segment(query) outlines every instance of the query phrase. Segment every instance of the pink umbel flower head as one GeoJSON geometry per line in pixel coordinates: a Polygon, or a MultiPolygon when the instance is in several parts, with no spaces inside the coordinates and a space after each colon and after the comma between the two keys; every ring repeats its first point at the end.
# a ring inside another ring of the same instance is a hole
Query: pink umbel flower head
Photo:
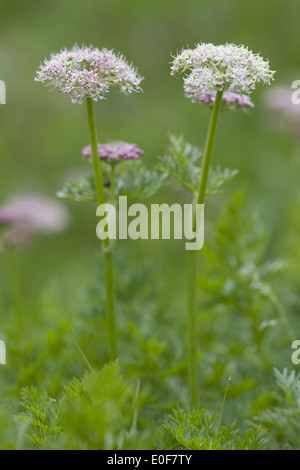
{"type": "Polygon", "coordinates": [[[15,198],[0,207],[0,225],[5,225],[5,230],[3,238],[4,245],[9,247],[29,244],[37,233],[45,234],[49,234],[62,231],[66,228],[69,222],[69,214],[65,208],[57,202],[43,196],[27,194],[15,198]]]}
{"type": "MultiPolygon", "coordinates": [[[[98,144],[98,151],[99,157],[107,160],[108,161],[117,162],[123,160],[133,159],[137,159],[144,154],[143,150],[139,149],[136,144],[121,141],[109,143],[98,144]]],[[[92,150],[90,145],[83,148],[82,152],[82,156],[87,157],[92,156],[92,150]]]]}
{"type": "Polygon", "coordinates": [[[187,48],[182,50],[177,56],[173,58],[171,69],[171,75],[175,75],[184,73],[184,88],[188,97],[197,102],[205,102],[207,95],[216,94],[217,91],[228,91],[239,95],[243,100],[245,96],[249,96],[258,84],[270,84],[275,72],[269,69],[269,62],[264,59],[243,46],[237,46],[234,44],[216,45],[209,43],[197,44],[194,49],[187,48]]]}
{"type": "Polygon", "coordinates": [[[126,60],[122,55],[116,54],[111,50],[104,49],[100,50],[92,46],[87,47],[75,45],[71,50],[63,49],[58,53],[51,55],[50,60],[46,59],[37,72],[35,81],[51,84],[58,91],[69,94],[73,103],[82,103],[84,99],[88,97],[96,101],[104,99],[111,86],[118,85],[122,93],[128,94],[141,91],[140,84],[143,78],[137,74],[137,70],[131,65],[126,60]]]}
{"type": "MultiPolygon", "coordinates": [[[[222,102],[223,106],[227,106],[229,107],[234,106],[242,108],[253,108],[254,104],[247,95],[242,95],[235,93],[226,90],[222,96],[222,102]]],[[[185,93],[188,98],[190,98],[193,103],[197,103],[198,102],[206,104],[213,106],[215,102],[216,92],[210,92],[208,93],[204,91],[200,92],[196,89],[192,89],[188,87],[185,87],[185,93]]]]}
{"type": "Polygon", "coordinates": [[[268,108],[272,110],[277,111],[283,114],[287,118],[294,120],[300,120],[300,105],[293,103],[292,97],[294,90],[287,86],[281,85],[282,86],[273,87],[265,93],[265,103],[268,108]]]}
{"type": "Polygon", "coordinates": [[[270,123],[277,129],[289,133],[299,141],[300,139],[300,131],[299,127],[300,123],[300,104],[293,101],[293,93],[295,92],[291,87],[283,85],[273,87],[265,92],[264,101],[265,106],[271,111],[269,115],[270,123]]]}

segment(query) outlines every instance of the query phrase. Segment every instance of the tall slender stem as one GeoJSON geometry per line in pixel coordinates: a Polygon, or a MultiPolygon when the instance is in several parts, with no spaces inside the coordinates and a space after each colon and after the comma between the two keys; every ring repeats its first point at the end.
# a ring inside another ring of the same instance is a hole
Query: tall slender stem
{"type": "Polygon", "coordinates": [[[208,132],[207,137],[204,154],[201,177],[198,196],[197,203],[200,204],[204,204],[205,200],[206,187],[211,159],[215,137],[218,120],[222,99],[223,91],[218,91],[216,95],[215,102],[208,132]]]}
{"type": "Polygon", "coordinates": [[[91,98],[86,98],[87,106],[87,110],[89,126],[92,154],[94,170],[95,184],[96,189],[97,201],[98,205],[105,204],[105,197],[103,185],[103,181],[100,161],[98,151],[98,145],[93,112],[93,104],[91,98]]]}
{"type": "Polygon", "coordinates": [[[105,264],[106,290],[106,299],[107,321],[108,331],[109,335],[109,339],[110,359],[113,360],[117,359],[118,355],[117,350],[116,331],[115,320],[114,292],[114,284],[113,265],[112,250],[104,252],[105,264]]]}
{"type": "Polygon", "coordinates": [[[115,168],[116,162],[112,162],[111,165],[111,203],[114,204],[115,202],[116,183],[115,168]]]}
{"type": "Polygon", "coordinates": [[[190,405],[191,409],[197,407],[198,401],[197,360],[197,341],[196,318],[196,304],[197,260],[197,251],[191,250],[188,253],[188,371],[189,383],[190,405]]]}
{"type": "MultiPolygon", "coordinates": [[[[189,259],[188,292],[189,299],[188,304],[188,367],[189,381],[190,403],[191,408],[197,407],[198,403],[198,390],[197,367],[197,336],[196,319],[197,279],[197,260],[198,250],[190,250],[188,254],[189,259]]],[[[204,204],[205,198],[206,188],[210,165],[216,131],[217,125],[222,99],[223,92],[218,91],[216,95],[215,102],[209,127],[206,142],[203,159],[202,170],[198,194],[196,200],[197,204],[204,204]]],[[[195,225],[195,230],[198,230],[195,225]]],[[[196,219],[194,223],[196,225],[196,219]]]]}
{"type": "Polygon", "coordinates": [[[19,267],[16,261],[15,254],[13,250],[8,249],[3,251],[3,256],[10,283],[11,297],[11,301],[17,321],[21,333],[24,333],[24,319],[26,318],[25,313],[25,302],[21,279],[19,271],[19,267]]]}
{"type": "MultiPolygon", "coordinates": [[[[110,359],[113,360],[117,359],[117,350],[116,331],[115,318],[114,295],[114,288],[113,265],[112,255],[110,242],[108,238],[103,240],[104,254],[105,276],[106,298],[106,311],[108,335],[110,359]]],[[[93,162],[95,182],[97,200],[97,204],[100,205],[106,203],[103,185],[103,181],[100,161],[97,148],[98,144],[94,120],[93,112],[92,99],[87,97],[87,110],[91,143],[93,162]]]]}

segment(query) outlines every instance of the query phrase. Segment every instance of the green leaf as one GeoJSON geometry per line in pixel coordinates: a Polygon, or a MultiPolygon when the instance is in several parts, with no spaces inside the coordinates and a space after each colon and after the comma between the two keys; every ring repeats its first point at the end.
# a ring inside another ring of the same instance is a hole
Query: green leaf
{"type": "MultiPolygon", "coordinates": [[[[176,181],[191,194],[195,197],[197,195],[200,182],[202,169],[201,164],[202,153],[199,149],[184,141],[183,137],[170,136],[170,144],[168,149],[168,153],[158,158],[160,163],[157,166],[158,171],[171,177],[176,181]]],[[[238,172],[238,170],[231,170],[226,167],[223,171],[219,166],[215,168],[212,166],[209,173],[206,194],[208,196],[217,194],[222,186],[233,178],[238,172]]]]}
{"type": "Polygon", "coordinates": [[[90,176],[81,176],[78,180],[71,182],[66,183],[61,190],[57,193],[57,197],[67,200],[79,203],[96,203],[96,197],[94,181],[92,175],[90,176]]]}
{"type": "MultiPolygon", "coordinates": [[[[152,196],[160,189],[167,176],[160,174],[154,170],[147,169],[143,163],[139,160],[126,160],[115,165],[115,192],[114,197],[115,201],[119,196],[127,196],[128,200],[143,200],[152,196]]],[[[62,189],[56,194],[60,198],[79,203],[96,203],[96,194],[93,174],[86,176],[82,176],[76,181],[66,183],[62,189]]],[[[105,195],[108,202],[112,199],[111,188],[111,167],[109,163],[104,162],[103,169],[103,175],[105,195]]]]}

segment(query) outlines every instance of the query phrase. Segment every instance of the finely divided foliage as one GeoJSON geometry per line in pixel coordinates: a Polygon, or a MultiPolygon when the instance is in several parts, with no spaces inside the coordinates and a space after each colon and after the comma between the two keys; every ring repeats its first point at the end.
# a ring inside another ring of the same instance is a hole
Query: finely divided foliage
{"type": "Polygon", "coordinates": [[[100,50],[91,46],[88,47],[75,45],[71,50],[64,49],[55,54],[51,54],[50,60],[46,59],[38,71],[35,80],[44,83],[48,82],[55,89],[61,92],[69,94],[73,103],[82,103],[85,98],[91,98],[95,101],[104,99],[111,86],[118,85],[121,92],[126,94],[135,91],[141,91],[140,84],[143,78],[137,74],[137,70],[131,65],[129,65],[124,56],[115,53],[111,50],[104,49],[100,50]]]}
{"type": "MultiPolygon", "coordinates": [[[[19,314],[3,317],[4,330],[10,342],[11,354],[17,364],[15,377],[7,376],[7,389],[23,387],[20,406],[14,417],[15,435],[4,440],[0,428],[0,447],[23,449],[107,449],[111,450],[144,449],[195,449],[258,450],[266,447],[299,448],[299,415],[300,377],[294,373],[275,371],[277,392],[270,376],[271,367],[275,362],[280,368],[289,358],[273,345],[290,338],[285,317],[269,276],[279,270],[281,263],[265,259],[266,237],[256,218],[251,216],[241,193],[236,193],[217,222],[208,226],[209,242],[202,251],[201,277],[197,270],[197,253],[190,255],[189,293],[190,297],[188,316],[183,313],[179,296],[171,302],[165,295],[170,282],[162,277],[160,260],[152,254],[141,261],[135,246],[118,244],[104,247],[104,258],[91,285],[75,296],[72,281],[72,273],[57,281],[42,292],[38,304],[39,320],[19,339],[12,331],[18,331],[20,320],[19,314]],[[118,275],[113,277],[112,248],[117,255],[118,275]],[[117,330],[114,325],[114,290],[116,295],[117,330]],[[188,348],[184,343],[182,332],[188,329],[188,348]],[[119,354],[113,347],[117,337],[120,361],[112,359],[119,354]],[[29,386],[30,383],[44,385],[48,391],[29,386]],[[37,368],[33,362],[33,352],[39,359],[37,368]],[[195,303],[197,285],[202,291],[195,303]],[[224,380],[228,385],[224,394],[224,380]]],[[[98,143],[91,102],[104,99],[111,86],[118,85],[122,94],[140,90],[141,78],[122,56],[108,50],[82,46],[54,54],[40,68],[35,79],[71,96],[72,103],[81,103],[86,100],[92,145],[84,148],[81,154],[94,165],[95,178],[85,176],[68,184],[57,194],[61,198],[83,203],[111,201],[116,205],[118,196],[125,195],[131,200],[141,201],[155,194],[168,177],[182,190],[181,197],[202,203],[236,175],[237,171],[211,166],[210,162],[221,103],[227,107],[254,107],[249,96],[258,83],[270,83],[274,74],[266,61],[243,46],[200,44],[194,49],[184,49],[173,61],[171,75],[185,73],[184,90],[190,99],[213,107],[207,142],[203,152],[180,137],[171,136],[167,153],[160,158],[156,169],[151,170],[144,167],[141,148],[126,142],[98,143]]],[[[175,288],[181,286],[185,274],[180,273],[180,278],[170,276],[175,288]]],[[[0,407],[0,421],[6,423],[6,410],[0,407]]]]}
{"type": "Polygon", "coordinates": [[[186,73],[184,80],[184,88],[186,95],[194,101],[206,103],[207,97],[219,91],[229,91],[242,96],[244,95],[248,96],[255,88],[257,84],[270,84],[275,72],[269,69],[269,63],[243,46],[237,46],[233,44],[228,44],[216,46],[213,44],[209,43],[207,44],[199,44],[193,49],[188,48],[181,51],[178,55],[174,57],[171,68],[171,75],[186,73]]]}

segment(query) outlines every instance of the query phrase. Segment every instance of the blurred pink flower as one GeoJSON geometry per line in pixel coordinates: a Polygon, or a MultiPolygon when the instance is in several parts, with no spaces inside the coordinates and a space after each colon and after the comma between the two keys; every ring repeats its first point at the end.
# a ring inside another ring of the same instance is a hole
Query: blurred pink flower
{"type": "MultiPolygon", "coordinates": [[[[226,90],[222,96],[222,101],[223,105],[242,107],[253,108],[254,106],[249,96],[232,92],[226,90]]],[[[215,101],[216,91],[209,91],[211,92],[202,91],[202,92],[197,89],[195,89],[188,87],[184,88],[187,97],[191,99],[193,103],[198,103],[196,102],[207,104],[213,106],[215,101]]]]}
{"type": "Polygon", "coordinates": [[[273,125],[276,129],[290,133],[299,140],[300,138],[300,104],[294,104],[292,100],[292,96],[295,90],[287,86],[278,86],[272,88],[266,92],[264,102],[266,107],[272,112],[271,119],[273,125]]]}
{"type": "Polygon", "coordinates": [[[265,105],[270,109],[281,112],[286,117],[290,119],[300,119],[300,105],[294,104],[292,101],[292,96],[295,90],[290,87],[284,86],[278,86],[270,89],[266,91],[265,96],[265,105]]]}
{"type": "Polygon", "coordinates": [[[46,197],[38,195],[24,195],[15,198],[0,207],[0,224],[7,226],[3,235],[3,242],[6,247],[10,247],[29,244],[32,241],[33,237],[39,233],[44,234],[49,234],[62,231],[66,228],[69,222],[69,214],[65,208],[60,204],[46,197]]]}

